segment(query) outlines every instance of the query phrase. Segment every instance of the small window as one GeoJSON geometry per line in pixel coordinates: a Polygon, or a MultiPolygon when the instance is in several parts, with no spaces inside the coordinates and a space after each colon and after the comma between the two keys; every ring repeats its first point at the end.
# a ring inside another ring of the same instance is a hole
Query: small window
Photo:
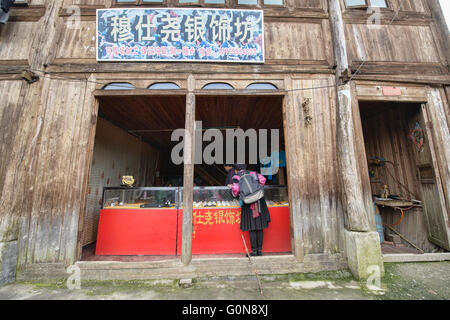
{"type": "Polygon", "coordinates": [[[387,8],[388,6],[386,0],[370,0],[370,3],[371,7],[387,8]]]}
{"type": "Polygon", "coordinates": [[[231,85],[227,83],[218,82],[216,83],[210,83],[204,86],[202,89],[209,90],[232,90],[234,89],[231,85]]]}
{"type": "Polygon", "coordinates": [[[347,8],[362,8],[373,7],[384,8],[388,8],[388,5],[386,0],[345,0],[347,8]]]}
{"type": "Polygon", "coordinates": [[[116,3],[119,4],[145,4],[158,3],[162,3],[165,1],[163,0],[116,0],[116,3]]]}
{"type": "Polygon", "coordinates": [[[274,85],[270,83],[253,83],[249,85],[248,84],[247,89],[258,90],[277,90],[278,88],[274,85]]]}
{"type": "Polygon", "coordinates": [[[158,82],[160,83],[155,83],[149,86],[148,89],[157,90],[167,90],[180,89],[180,88],[177,84],[170,82],[158,82]]]}
{"type": "Polygon", "coordinates": [[[238,5],[246,5],[259,6],[263,4],[264,5],[272,6],[274,5],[279,6],[283,6],[284,2],[283,0],[237,0],[238,5]]]}
{"type": "Polygon", "coordinates": [[[238,0],[238,4],[241,5],[258,5],[258,0],[238,0]]]}
{"type": "Polygon", "coordinates": [[[283,4],[283,0],[264,0],[263,3],[264,1],[264,5],[277,5],[282,6],[283,4]]]}
{"type": "Polygon", "coordinates": [[[124,82],[122,83],[117,82],[119,83],[111,83],[107,85],[102,89],[105,90],[131,90],[136,88],[132,85],[132,84],[124,82]]]}

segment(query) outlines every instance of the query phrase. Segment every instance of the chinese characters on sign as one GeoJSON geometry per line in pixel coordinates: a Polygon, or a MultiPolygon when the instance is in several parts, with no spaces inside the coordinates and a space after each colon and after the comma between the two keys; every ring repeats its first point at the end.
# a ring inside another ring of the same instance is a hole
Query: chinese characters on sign
{"type": "Polygon", "coordinates": [[[183,8],[169,9],[159,9],[147,8],[143,9],[97,9],[97,61],[207,61],[230,62],[264,63],[263,13],[259,10],[239,10],[189,9],[183,8]]]}
{"type": "Polygon", "coordinates": [[[204,226],[210,226],[224,224],[231,225],[236,224],[240,225],[241,219],[241,212],[240,208],[234,208],[230,209],[226,209],[220,210],[215,209],[211,210],[194,210],[193,215],[193,238],[196,239],[197,226],[203,225],[204,226]]]}

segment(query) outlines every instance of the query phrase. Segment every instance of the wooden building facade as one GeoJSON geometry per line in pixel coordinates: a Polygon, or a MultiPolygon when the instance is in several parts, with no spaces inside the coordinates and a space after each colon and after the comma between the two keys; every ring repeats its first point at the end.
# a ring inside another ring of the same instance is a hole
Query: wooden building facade
{"type": "MultiPolygon", "coordinates": [[[[194,120],[203,114],[214,114],[215,110],[205,111],[208,105],[241,103],[270,110],[271,106],[280,110],[287,160],[287,180],[289,195],[292,253],[299,264],[315,256],[325,264],[339,269],[341,259],[358,278],[367,277],[370,264],[382,267],[381,247],[376,227],[373,197],[386,182],[391,193],[419,201],[424,205],[406,212],[398,231],[427,252],[450,249],[450,115],[449,111],[450,85],[450,41],[441,10],[436,0],[385,0],[386,8],[371,10],[370,1],[363,8],[349,5],[358,1],[336,0],[283,0],[281,5],[272,5],[271,1],[255,0],[256,5],[239,4],[246,1],[226,0],[211,4],[204,0],[185,3],[177,0],[127,2],[128,7],[198,7],[263,9],[264,15],[265,64],[202,63],[196,62],[96,62],[96,9],[124,7],[114,0],[29,0],[27,5],[16,5],[11,8],[9,21],[0,28],[0,251],[16,257],[18,273],[28,266],[59,263],[67,266],[81,259],[83,245],[89,242],[89,231],[95,238],[95,226],[87,214],[91,193],[89,181],[92,177],[95,138],[103,121],[99,114],[100,106],[148,100],[164,106],[175,105],[182,107],[173,111],[173,127],[194,128],[194,120]],[[373,178],[368,175],[370,157],[383,157],[393,163],[373,169],[373,178]],[[423,144],[417,150],[410,137],[417,122],[422,128],[423,144]],[[177,84],[179,90],[147,90],[150,85],[160,82],[177,84]],[[109,83],[130,83],[134,90],[102,90],[109,83]],[[228,83],[234,90],[202,90],[208,83],[228,83]],[[278,90],[247,90],[252,83],[272,83],[278,90]],[[227,100],[231,96],[242,99],[227,100]]],[[[184,189],[183,246],[180,260],[185,265],[191,264],[193,164],[183,167],[184,189]]],[[[383,222],[392,225],[398,220],[398,214],[382,210],[383,222]]],[[[149,160],[156,152],[146,148],[149,160]]]]}

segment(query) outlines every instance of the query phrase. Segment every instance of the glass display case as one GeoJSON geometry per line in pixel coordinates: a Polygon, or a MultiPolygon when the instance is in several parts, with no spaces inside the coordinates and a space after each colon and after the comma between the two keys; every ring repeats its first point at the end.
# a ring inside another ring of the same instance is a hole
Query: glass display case
{"type": "Polygon", "coordinates": [[[121,209],[142,208],[179,208],[179,196],[178,198],[179,191],[177,187],[105,187],[103,190],[103,204],[102,209],[121,208],[121,209]]]}
{"type": "Polygon", "coordinates": [[[239,199],[233,197],[231,190],[227,187],[194,187],[193,204],[193,208],[212,207],[240,207],[239,199]]]}
{"type": "Polygon", "coordinates": [[[288,206],[289,202],[288,197],[288,190],[286,186],[267,186],[264,188],[265,192],[265,196],[266,202],[269,207],[272,206],[288,206]]]}
{"type": "MultiPolygon", "coordinates": [[[[183,187],[105,187],[103,191],[103,209],[120,208],[124,209],[149,208],[178,208],[182,206],[182,197],[183,187]]],[[[194,208],[211,207],[239,207],[240,203],[238,198],[233,197],[231,190],[227,187],[194,187],[193,204],[194,208]]],[[[264,189],[266,202],[269,207],[274,206],[288,206],[288,194],[286,186],[265,186],[264,189]]]]}
{"type": "MultiPolygon", "coordinates": [[[[233,197],[231,190],[227,187],[194,187],[193,206],[194,208],[211,207],[239,207],[240,203],[238,198],[233,197]]],[[[286,186],[265,186],[264,190],[266,202],[268,206],[288,206],[288,194],[286,186]]],[[[182,201],[182,188],[180,188],[180,198],[182,201]]]]}

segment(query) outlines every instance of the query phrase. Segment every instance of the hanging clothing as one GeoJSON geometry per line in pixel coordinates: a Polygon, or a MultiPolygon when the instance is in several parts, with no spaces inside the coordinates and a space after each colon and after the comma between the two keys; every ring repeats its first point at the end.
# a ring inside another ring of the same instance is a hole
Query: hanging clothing
{"type": "Polygon", "coordinates": [[[6,24],[6,22],[8,21],[9,15],[9,11],[8,13],[4,12],[1,9],[0,11],[0,24],[6,24]]]}
{"type": "Polygon", "coordinates": [[[10,8],[15,1],[16,0],[1,0],[1,6],[2,10],[6,13],[8,13],[10,8]]]}
{"type": "Polygon", "coordinates": [[[0,20],[0,24],[6,24],[9,18],[9,10],[11,6],[14,2],[16,0],[1,0],[0,20]]]}
{"type": "Polygon", "coordinates": [[[232,180],[234,173],[234,171],[232,167],[228,172],[227,175],[226,179],[225,186],[229,186],[227,185],[232,184],[232,180]]]}

